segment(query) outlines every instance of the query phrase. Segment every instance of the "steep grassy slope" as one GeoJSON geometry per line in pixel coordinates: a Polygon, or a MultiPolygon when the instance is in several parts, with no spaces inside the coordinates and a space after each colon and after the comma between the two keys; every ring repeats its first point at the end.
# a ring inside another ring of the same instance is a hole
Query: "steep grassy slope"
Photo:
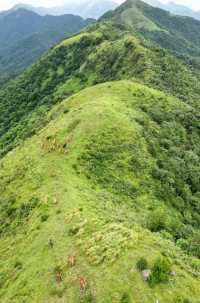
{"type": "Polygon", "coordinates": [[[191,107],[176,99],[159,92],[129,81],[104,83],[87,89],[73,96],[54,108],[49,115],[50,123],[34,137],[26,141],[24,145],[9,153],[0,163],[1,209],[1,232],[0,253],[2,262],[0,300],[5,303],[42,302],[101,302],[125,302],[148,303],[152,302],[171,303],[187,302],[198,303],[200,295],[199,279],[200,269],[200,261],[190,255],[198,255],[196,224],[198,219],[199,191],[199,179],[197,175],[200,155],[198,150],[199,124],[195,113],[191,107]],[[148,268],[153,268],[151,281],[144,282],[136,264],[141,257],[146,258],[148,268]],[[187,169],[188,163],[194,163],[194,168],[187,169]],[[74,262],[69,262],[69,256],[74,257],[74,262]],[[188,199],[183,198],[187,193],[188,199]]]}
{"type": "Polygon", "coordinates": [[[66,40],[56,47],[28,70],[14,81],[10,82],[5,88],[0,91],[0,154],[3,155],[30,135],[34,134],[36,130],[46,123],[46,114],[51,107],[56,103],[62,101],[64,97],[68,96],[86,87],[94,84],[112,80],[127,79],[135,79],[135,80],[163,90],[182,99],[185,102],[192,104],[197,108],[199,104],[200,86],[198,77],[183,63],[172,56],[166,51],[155,46],[136,37],[123,26],[112,25],[110,22],[101,22],[84,32],[66,40]]]}
{"type": "Polygon", "coordinates": [[[40,56],[57,43],[63,39],[79,31],[94,21],[93,19],[89,19],[85,20],[79,16],[69,15],[57,16],[46,16],[42,17],[35,13],[25,9],[10,10],[5,14],[0,16],[0,84],[22,72],[25,68],[37,60],[40,56]]]}

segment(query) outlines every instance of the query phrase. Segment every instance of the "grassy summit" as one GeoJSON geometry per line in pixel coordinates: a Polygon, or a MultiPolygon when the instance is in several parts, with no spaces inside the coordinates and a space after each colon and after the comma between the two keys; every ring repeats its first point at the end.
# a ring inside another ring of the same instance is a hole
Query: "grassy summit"
{"type": "MultiPolygon", "coordinates": [[[[178,190],[179,176],[176,166],[182,160],[174,157],[174,163],[169,163],[168,168],[158,168],[159,163],[164,166],[162,152],[166,145],[173,144],[168,153],[177,153],[175,141],[180,144],[177,148],[181,148],[195,138],[195,127],[189,116],[192,109],[177,99],[169,97],[162,93],[129,81],[107,83],[86,89],[55,107],[50,114],[51,122],[36,135],[1,160],[0,186],[2,190],[1,199],[1,239],[0,251],[2,258],[1,286],[0,297],[2,302],[79,302],[136,302],[147,303],[156,301],[163,302],[198,302],[200,294],[199,281],[200,261],[194,257],[195,251],[185,251],[180,243],[190,241],[187,235],[179,235],[184,230],[191,230],[190,239],[195,233],[195,218],[190,217],[196,212],[191,212],[193,205],[189,206],[185,217],[184,198],[178,197],[175,191],[183,189],[183,185],[178,190]],[[145,282],[136,264],[144,257],[152,271],[152,280],[145,282]],[[169,174],[170,182],[166,179],[157,178],[154,169],[159,173],[169,174]],[[161,269],[162,275],[153,270],[154,266],[161,269]],[[163,264],[169,264],[166,271],[163,264]],[[186,219],[194,220],[194,225],[186,219]],[[183,213],[179,208],[182,204],[183,213]],[[154,214],[159,211],[159,217],[154,214]],[[70,256],[74,262],[69,262],[70,256]],[[193,126],[193,131],[188,130],[193,126]]],[[[187,150],[190,157],[192,151],[187,150]]]]}

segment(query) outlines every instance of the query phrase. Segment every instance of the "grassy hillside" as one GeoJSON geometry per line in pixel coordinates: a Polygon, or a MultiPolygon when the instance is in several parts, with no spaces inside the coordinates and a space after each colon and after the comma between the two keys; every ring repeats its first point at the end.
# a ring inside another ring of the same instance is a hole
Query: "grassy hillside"
{"type": "Polygon", "coordinates": [[[61,101],[66,97],[80,90],[85,87],[112,80],[131,79],[148,85],[160,89],[178,97],[184,101],[199,108],[199,102],[200,86],[198,77],[181,61],[172,56],[166,51],[154,45],[149,42],[135,37],[132,32],[128,31],[126,27],[114,25],[109,22],[101,22],[84,32],[64,41],[53,49],[37,63],[15,80],[11,82],[0,91],[0,155],[2,156],[25,139],[33,134],[43,125],[47,122],[47,111],[55,104],[61,101]]]}
{"type": "MultiPolygon", "coordinates": [[[[83,32],[61,42],[15,80],[10,82],[0,90],[0,250],[0,301],[7,303],[65,303],[199,303],[200,293],[200,214],[200,128],[199,109],[200,83],[198,74],[192,67],[194,57],[190,56],[191,64],[179,58],[181,53],[172,54],[172,49],[166,50],[155,43],[155,33],[169,32],[174,45],[177,37],[167,24],[171,19],[161,25],[156,12],[141,2],[129,0],[117,10],[83,32]]],[[[186,43],[193,43],[181,35],[178,26],[174,26],[177,35],[186,43]]],[[[198,42],[192,45],[198,49],[198,42]]]]}
{"type": "Polygon", "coordinates": [[[200,295],[199,281],[200,261],[195,256],[199,256],[198,234],[199,218],[198,214],[199,196],[199,123],[198,117],[192,108],[176,98],[167,96],[163,93],[129,81],[107,83],[88,88],[73,96],[54,108],[49,114],[50,123],[36,135],[3,158],[0,163],[1,209],[0,208],[1,232],[0,253],[2,258],[0,282],[0,300],[6,303],[39,302],[109,302],[125,302],[148,303],[152,302],[171,303],[187,302],[198,303],[200,295]],[[152,269],[151,279],[146,282],[142,279],[141,268],[152,269]]]}

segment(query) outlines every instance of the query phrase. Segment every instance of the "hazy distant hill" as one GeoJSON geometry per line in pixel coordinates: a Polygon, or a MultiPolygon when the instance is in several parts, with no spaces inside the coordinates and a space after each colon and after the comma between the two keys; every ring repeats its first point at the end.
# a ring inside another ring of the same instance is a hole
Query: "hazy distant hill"
{"type": "Polygon", "coordinates": [[[81,17],[85,18],[94,18],[96,19],[103,15],[103,14],[109,10],[112,10],[116,8],[118,4],[117,5],[116,1],[110,0],[86,0],[76,1],[76,0],[68,3],[62,6],[56,6],[51,8],[39,7],[35,7],[30,5],[24,4],[20,4],[14,7],[13,9],[24,8],[28,9],[37,13],[43,16],[48,14],[53,15],[71,14],[83,16],[81,17]]]}
{"type": "Polygon", "coordinates": [[[161,1],[153,0],[146,0],[144,1],[151,5],[157,7],[167,10],[173,13],[178,15],[187,16],[200,20],[200,11],[195,11],[186,6],[175,3],[173,1],[165,4],[160,2],[161,1]]]}
{"type": "Polygon", "coordinates": [[[50,16],[51,15],[41,16],[29,10],[22,9],[12,10],[0,15],[0,80],[1,82],[13,75],[17,74],[27,66],[35,61],[39,56],[56,43],[62,39],[78,31],[95,20],[89,19],[85,20],[81,17],[72,15],[50,16]]]}

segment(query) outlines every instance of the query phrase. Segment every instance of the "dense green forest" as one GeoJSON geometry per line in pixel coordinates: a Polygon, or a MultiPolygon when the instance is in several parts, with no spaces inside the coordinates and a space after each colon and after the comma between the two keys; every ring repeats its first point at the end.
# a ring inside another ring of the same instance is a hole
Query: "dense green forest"
{"type": "Polygon", "coordinates": [[[0,91],[0,218],[0,254],[3,258],[0,264],[0,301],[7,303],[43,302],[96,303],[199,303],[200,293],[200,213],[200,84],[198,67],[200,46],[198,38],[200,22],[187,18],[178,17],[149,6],[138,0],[129,0],[113,12],[109,12],[95,24],[61,42],[19,76],[2,87],[0,91]],[[167,34],[171,42],[163,38],[167,34]],[[190,30],[197,35],[189,35],[190,30]]]}

